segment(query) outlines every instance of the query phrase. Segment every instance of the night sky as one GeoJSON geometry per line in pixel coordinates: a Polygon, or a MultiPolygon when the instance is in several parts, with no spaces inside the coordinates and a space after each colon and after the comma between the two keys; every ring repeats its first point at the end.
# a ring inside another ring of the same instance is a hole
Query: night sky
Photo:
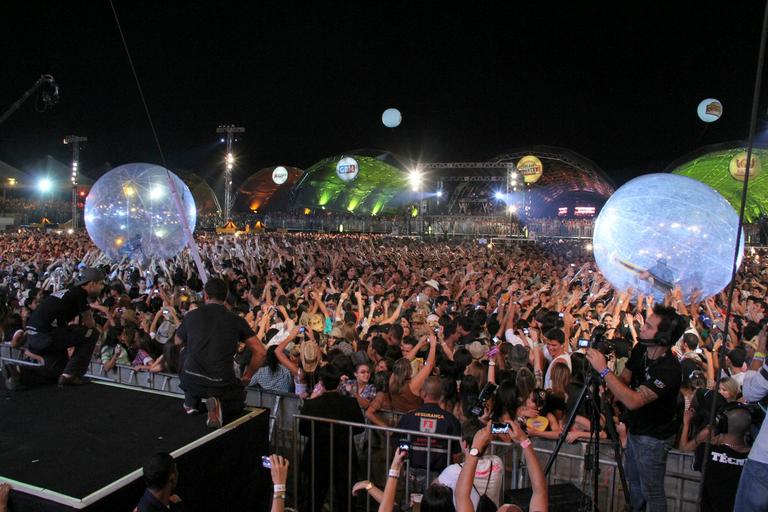
{"type": "MultiPolygon", "coordinates": [[[[631,2],[632,8],[614,3],[576,2],[566,6],[541,2],[337,2],[143,2],[114,0],[170,168],[193,169],[207,176],[218,176],[223,150],[214,132],[218,124],[245,125],[247,132],[237,148],[240,177],[272,164],[305,168],[325,157],[356,148],[382,148],[422,161],[482,161],[524,145],[545,144],[569,148],[596,162],[619,184],[634,175],[656,171],[699,146],[747,137],[763,2],[738,0],[714,2],[631,2]],[[708,127],[696,115],[697,102],[710,96],[722,100],[725,115],[708,127]],[[402,110],[404,123],[393,131],[381,125],[381,111],[392,106],[402,110]]],[[[93,176],[105,161],[113,165],[136,161],[161,162],[107,1],[6,1],[2,8],[0,104],[4,110],[44,73],[53,74],[61,89],[61,103],[51,112],[37,113],[30,101],[0,128],[0,159],[31,172],[35,161],[47,154],[67,163],[71,151],[60,140],[69,133],[90,138],[81,155],[81,169],[93,176]]]]}

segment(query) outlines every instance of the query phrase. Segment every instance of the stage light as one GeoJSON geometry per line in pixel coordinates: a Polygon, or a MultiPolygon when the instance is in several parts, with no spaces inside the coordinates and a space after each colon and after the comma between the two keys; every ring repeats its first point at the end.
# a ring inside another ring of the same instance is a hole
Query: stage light
{"type": "Polygon", "coordinates": [[[38,184],[38,188],[42,193],[46,193],[52,190],[53,184],[51,180],[47,178],[43,178],[39,180],[38,184]]]}
{"type": "Polygon", "coordinates": [[[507,209],[508,213],[513,214],[517,212],[517,206],[515,205],[509,205],[507,209]]]}
{"type": "Polygon", "coordinates": [[[17,183],[17,179],[15,178],[8,178],[8,185],[11,186],[15,186],[17,183]]]}
{"type": "Polygon", "coordinates": [[[443,196],[443,192],[442,190],[438,190],[436,194],[438,198],[442,197],[443,196]]]}
{"type": "Polygon", "coordinates": [[[496,191],[494,195],[497,200],[500,200],[504,198],[504,193],[500,191],[496,191]]]}
{"type": "Polygon", "coordinates": [[[593,247],[592,243],[588,243],[585,245],[585,249],[589,251],[590,251],[594,248],[593,247]]]}
{"type": "Polygon", "coordinates": [[[165,189],[158,185],[154,185],[150,190],[150,192],[149,196],[151,200],[156,200],[162,198],[165,194],[165,189]]]}
{"type": "Polygon", "coordinates": [[[412,191],[416,191],[420,190],[423,176],[421,171],[417,169],[413,169],[409,171],[409,175],[408,177],[412,191]]]}
{"type": "Polygon", "coordinates": [[[224,143],[225,141],[225,139],[224,138],[220,138],[220,143],[224,143]]]}
{"type": "Polygon", "coordinates": [[[70,228],[71,229],[67,229],[67,234],[72,235],[74,232],[74,230],[70,228]]]}

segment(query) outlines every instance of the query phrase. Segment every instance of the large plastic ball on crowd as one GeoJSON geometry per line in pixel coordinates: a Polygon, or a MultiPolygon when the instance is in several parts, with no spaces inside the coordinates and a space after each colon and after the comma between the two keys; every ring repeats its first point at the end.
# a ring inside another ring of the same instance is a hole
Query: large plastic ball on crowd
{"type": "Polygon", "coordinates": [[[388,108],[383,112],[382,117],[382,121],[385,126],[389,128],[394,128],[400,125],[402,120],[402,116],[400,111],[395,108],[388,108]]]}
{"type": "MultiPolygon", "coordinates": [[[[608,200],[602,209],[594,225],[593,248],[596,263],[606,278],[615,288],[625,292],[629,288],[647,295],[652,294],[657,302],[663,300],[665,294],[679,285],[687,301],[696,289],[701,299],[717,294],[730,282],[738,222],[738,215],[731,205],[716,191],[699,181],[683,176],[671,174],[649,174],[634,179],[618,189],[608,200]]],[[[743,254],[744,239],[743,234],[740,240],[739,265],[743,254]]]]}
{"type": "Polygon", "coordinates": [[[184,248],[188,241],[173,193],[170,177],[181,200],[183,214],[186,218],[190,233],[194,231],[196,220],[196,208],[191,192],[180,178],[163,167],[145,163],[133,163],[120,166],[110,171],[97,180],[86,198],[84,216],[86,229],[93,243],[113,260],[120,260],[126,257],[133,261],[148,261],[152,259],[166,259],[176,256],[184,248]]]}

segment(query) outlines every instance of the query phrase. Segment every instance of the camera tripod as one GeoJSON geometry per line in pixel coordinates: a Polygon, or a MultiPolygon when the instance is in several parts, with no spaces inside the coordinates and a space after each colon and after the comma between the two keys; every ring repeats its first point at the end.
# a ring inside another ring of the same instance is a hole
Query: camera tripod
{"type": "Polygon", "coordinates": [[[573,425],[578,412],[584,403],[588,404],[590,420],[590,437],[587,445],[591,448],[585,456],[585,470],[592,470],[592,505],[591,510],[598,511],[597,502],[599,485],[600,423],[601,410],[604,414],[608,437],[613,444],[614,454],[626,503],[629,503],[629,490],[622,461],[622,449],[617,429],[613,419],[613,412],[609,403],[600,397],[600,379],[594,370],[590,369],[585,382],[570,413],[554,448],[547,462],[544,472],[548,475],[567,436],[570,429],[573,425]]]}

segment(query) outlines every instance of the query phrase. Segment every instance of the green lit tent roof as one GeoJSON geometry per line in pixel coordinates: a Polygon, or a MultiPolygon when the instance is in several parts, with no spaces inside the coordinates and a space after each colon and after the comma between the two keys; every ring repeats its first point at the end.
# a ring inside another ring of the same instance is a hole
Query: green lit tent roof
{"type": "Polygon", "coordinates": [[[390,153],[365,150],[358,150],[324,159],[308,168],[292,190],[294,205],[303,207],[322,208],[333,211],[343,211],[376,214],[393,209],[398,202],[392,200],[408,188],[407,175],[390,153]],[[358,162],[359,172],[356,179],[348,182],[342,181],[336,174],[336,165],[343,157],[352,157],[358,162]]]}
{"type": "MultiPolygon", "coordinates": [[[[730,163],[734,156],[746,150],[744,143],[735,141],[705,147],[687,155],[670,164],[668,171],[693,178],[706,184],[716,190],[738,211],[740,207],[743,182],[733,178],[730,173],[729,168],[730,163]]],[[[759,159],[763,167],[762,171],[755,176],[750,176],[745,216],[746,222],[754,222],[762,214],[768,214],[768,168],[768,148],[756,148],[752,151],[759,159]]]]}

